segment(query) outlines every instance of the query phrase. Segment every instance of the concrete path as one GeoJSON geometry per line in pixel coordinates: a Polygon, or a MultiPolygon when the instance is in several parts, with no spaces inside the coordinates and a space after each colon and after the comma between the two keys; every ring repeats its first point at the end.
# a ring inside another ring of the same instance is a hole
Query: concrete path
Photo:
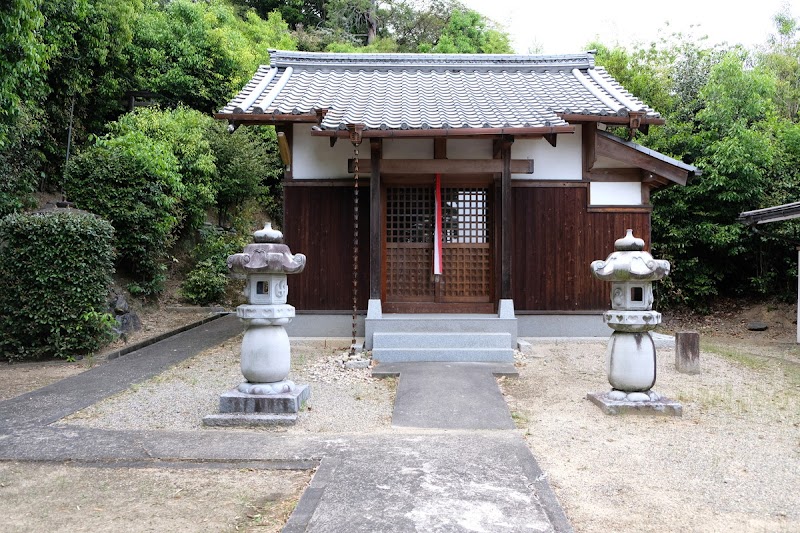
{"type": "Polygon", "coordinates": [[[196,432],[147,431],[110,431],[72,426],[51,425],[57,420],[151,376],[180,361],[240,333],[242,325],[233,317],[222,318],[41,389],[0,403],[0,460],[69,462],[73,464],[113,464],[117,466],[199,467],[318,470],[283,531],[288,532],[448,532],[453,531],[572,532],[570,525],[524,440],[515,430],[493,375],[513,373],[513,366],[482,364],[378,368],[377,373],[400,373],[393,429],[386,432],[360,435],[284,435],[259,432],[212,430],[196,432]]]}
{"type": "Polygon", "coordinates": [[[379,364],[373,372],[373,377],[399,376],[399,380],[393,412],[392,425],[396,427],[447,429],[514,429],[515,426],[495,379],[497,375],[518,376],[513,364],[489,363],[452,363],[422,362],[418,363],[399,363],[379,364]]]}

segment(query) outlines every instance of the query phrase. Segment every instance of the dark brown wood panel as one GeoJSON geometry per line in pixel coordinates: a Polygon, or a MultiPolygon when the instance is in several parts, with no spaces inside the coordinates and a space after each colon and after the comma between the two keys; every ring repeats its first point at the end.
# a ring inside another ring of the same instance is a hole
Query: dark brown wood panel
{"type": "Polygon", "coordinates": [[[609,284],[592,278],[588,267],[593,260],[606,258],[613,250],[614,241],[624,235],[627,228],[632,228],[636,236],[644,238],[649,249],[650,239],[650,217],[648,212],[589,212],[587,208],[587,188],[537,187],[533,188],[514,188],[513,229],[513,295],[516,309],[521,311],[556,310],[603,310],[609,307],[609,284]]]}
{"type": "MultiPolygon", "coordinates": [[[[353,228],[353,188],[351,183],[347,186],[313,187],[294,186],[284,188],[284,227],[285,241],[294,253],[304,253],[307,257],[306,268],[302,273],[288,276],[289,286],[288,303],[300,310],[352,310],[353,228]]],[[[358,309],[366,309],[369,294],[369,257],[370,197],[369,176],[359,182],[359,244],[358,309]]]]}

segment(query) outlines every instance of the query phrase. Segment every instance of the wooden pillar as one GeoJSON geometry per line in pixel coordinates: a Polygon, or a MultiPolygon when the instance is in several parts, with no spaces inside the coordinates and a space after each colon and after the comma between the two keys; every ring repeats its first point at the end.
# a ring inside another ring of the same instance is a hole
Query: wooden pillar
{"type": "Polygon", "coordinates": [[[382,230],[381,173],[382,139],[370,139],[371,157],[370,196],[370,260],[369,299],[381,299],[382,261],[382,230]]]}
{"type": "Polygon", "coordinates": [[[505,137],[501,142],[501,155],[503,162],[503,168],[501,178],[501,288],[500,295],[501,299],[512,299],[512,228],[511,166],[511,147],[514,141],[513,137],[505,137]]]}

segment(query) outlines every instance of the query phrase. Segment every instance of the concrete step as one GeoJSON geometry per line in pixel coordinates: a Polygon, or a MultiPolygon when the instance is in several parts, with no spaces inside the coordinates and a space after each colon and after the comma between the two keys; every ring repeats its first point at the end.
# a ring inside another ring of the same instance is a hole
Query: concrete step
{"type": "Polygon", "coordinates": [[[485,348],[492,349],[506,349],[513,348],[513,339],[511,334],[506,332],[498,333],[470,332],[438,332],[434,333],[420,332],[375,332],[373,338],[373,349],[396,348],[423,349],[481,349],[485,348]]]}
{"type": "Polygon", "coordinates": [[[373,359],[381,363],[416,362],[513,362],[513,350],[509,348],[375,348],[372,352],[373,359]]]}
{"type": "Polygon", "coordinates": [[[459,333],[463,332],[508,333],[516,334],[516,318],[504,319],[499,318],[495,315],[457,314],[385,314],[379,319],[367,319],[374,332],[433,333],[459,333]]]}

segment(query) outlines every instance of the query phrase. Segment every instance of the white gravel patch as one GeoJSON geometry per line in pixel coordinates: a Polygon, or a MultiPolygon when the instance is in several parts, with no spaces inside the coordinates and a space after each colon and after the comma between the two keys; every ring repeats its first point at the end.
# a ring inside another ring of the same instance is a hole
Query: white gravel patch
{"type": "MultiPolygon", "coordinates": [[[[144,382],[133,385],[127,390],[69,416],[58,422],[98,428],[121,430],[221,430],[202,427],[202,417],[218,412],[220,394],[233,388],[243,381],[239,366],[239,351],[241,344],[241,335],[216,347],[201,353],[144,382]]],[[[294,426],[262,429],[266,431],[298,433],[343,433],[376,431],[390,427],[396,380],[371,378],[369,369],[343,369],[341,363],[346,347],[318,348],[302,343],[292,349],[292,366],[289,378],[297,383],[310,384],[311,397],[294,426]]]]}
{"type": "Polygon", "coordinates": [[[518,355],[519,378],[500,379],[511,411],[577,532],[640,531],[665,532],[800,532],[800,368],[774,359],[760,359],[730,351],[725,357],[703,350],[700,375],[679,374],[674,368],[674,350],[658,350],[658,378],[654,390],[683,404],[684,417],[609,416],[585,399],[586,393],[610,390],[604,370],[605,343],[585,345],[546,344],[533,347],[540,358],[518,355]]]}

